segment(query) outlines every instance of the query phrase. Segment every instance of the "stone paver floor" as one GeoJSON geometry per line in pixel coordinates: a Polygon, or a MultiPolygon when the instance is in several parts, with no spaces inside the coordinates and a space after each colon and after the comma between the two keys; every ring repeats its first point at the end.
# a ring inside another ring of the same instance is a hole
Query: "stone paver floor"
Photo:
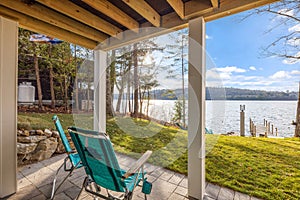
{"type": "MultiPolygon", "coordinates": [[[[6,199],[13,200],[40,200],[47,199],[51,196],[52,182],[56,171],[63,162],[65,155],[59,155],[43,161],[20,168],[17,174],[18,184],[18,192],[6,199]]],[[[146,164],[146,168],[148,180],[153,183],[152,193],[146,197],[150,200],[183,200],[188,199],[187,194],[187,177],[185,176],[163,168],[148,164],[146,164]]],[[[81,188],[85,175],[84,169],[81,168],[74,171],[73,175],[67,179],[67,180],[56,194],[55,199],[58,200],[66,200],[75,199],[81,188]]],[[[225,188],[210,183],[206,183],[206,195],[204,199],[209,200],[258,200],[256,198],[225,188]]],[[[121,168],[128,169],[129,167],[135,160],[126,156],[117,154],[121,168]]],[[[141,187],[137,187],[134,192],[133,200],[140,200],[145,198],[141,191],[141,187]]],[[[85,200],[93,199],[93,197],[85,192],[80,195],[80,199],[85,200]]],[[[61,170],[58,182],[59,183],[66,174],[63,170],[61,170]]]]}

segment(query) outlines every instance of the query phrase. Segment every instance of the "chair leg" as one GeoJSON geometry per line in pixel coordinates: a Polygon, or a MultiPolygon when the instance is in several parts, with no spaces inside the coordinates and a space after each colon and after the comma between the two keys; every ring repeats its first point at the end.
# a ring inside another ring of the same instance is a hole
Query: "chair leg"
{"type": "Polygon", "coordinates": [[[56,191],[55,192],[55,187],[58,173],[63,166],[64,164],[63,162],[62,164],[58,169],[56,172],[55,177],[53,181],[51,194],[51,198],[50,199],[52,200],[56,191]]]}
{"type": "Polygon", "coordinates": [[[82,187],[79,193],[75,199],[76,200],[78,200],[83,190],[86,186],[87,185],[88,177],[86,177],[82,185],[82,187]]]}
{"type": "Polygon", "coordinates": [[[67,175],[63,180],[58,186],[55,190],[55,187],[56,181],[59,170],[63,167],[62,166],[66,165],[66,162],[64,162],[59,168],[56,173],[55,178],[53,182],[52,190],[51,194],[51,198],[49,199],[53,200],[54,197],[56,192],[57,192],[62,185],[72,173],[74,170],[75,169],[76,169],[80,162],[75,165],[77,166],[72,166],[72,167],[67,175]]]}

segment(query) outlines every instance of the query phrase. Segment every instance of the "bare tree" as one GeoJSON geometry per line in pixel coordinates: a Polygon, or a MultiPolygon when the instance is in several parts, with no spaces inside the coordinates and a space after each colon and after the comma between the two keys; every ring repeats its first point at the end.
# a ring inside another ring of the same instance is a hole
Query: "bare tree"
{"type": "Polygon", "coordinates": [[[292,64],[299,62],[300,58],[300,0],[281,0],[283,1],[259,8],[255,10],[245,17],[246,18],[252,15],[269,13],[274,15],[272,20],[274,23],[273,27],[266,32],[270,32],[283,26],[289,26],[288,31],[280,36],[270,44],[263,48],[263,55],[268,57],[271,56],[275,56],[283,58],[287,63],[292,64]]]}

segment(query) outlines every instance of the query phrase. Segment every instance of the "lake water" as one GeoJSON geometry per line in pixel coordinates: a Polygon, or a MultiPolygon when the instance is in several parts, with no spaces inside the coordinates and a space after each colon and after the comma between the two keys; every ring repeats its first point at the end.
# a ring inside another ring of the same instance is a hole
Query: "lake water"
{"type": "MultiPolygon", "coordinates": [[[[232,132],[239,133],[240,127],[240,105],[245,105],[245,121],[246,135],[250,135],[249,130],[249,119],[251,118],[255,124],[259,124],[263,125],[265,119],[274,124],[274,130],[277,126],[279,136],[288,137],[293,137],[295,128],[291,123],[296,117],[297,101],[206,101],[206,127],[213,130],[214,133],[223,133],[232,132]]],[[[174,115],[174,107],[175,101],[171,100],[151,100],[149,108],[149,116],[157,119],[165,121],[170,122],[174,115]]],[[[125,108],[121,106],[121,110],[125,108]]],[[[145,112],[145,105],[143,109],[145,112]]]]}

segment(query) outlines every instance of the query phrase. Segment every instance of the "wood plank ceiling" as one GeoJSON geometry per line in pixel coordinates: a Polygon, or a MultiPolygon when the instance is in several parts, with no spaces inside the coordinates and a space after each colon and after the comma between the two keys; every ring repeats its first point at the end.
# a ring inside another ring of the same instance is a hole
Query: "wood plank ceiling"
{"type": "Polygon", "coordinates": [[[20,27],[61,39],[76,44],[92,49],[96,47],[99,43],[111,37],[120,42],[126,35],[122,33],[128,29],[132,35],[136,35],[140,32],[139,28],[146,27],[157,27],[166,29],[177,30],[186,27],[188,20],[201,16],[207,21],[214,20],[229,15],[247,10],[277,1],[278,0],[0,0],[0,15],[19,21],[20,27]]]}

